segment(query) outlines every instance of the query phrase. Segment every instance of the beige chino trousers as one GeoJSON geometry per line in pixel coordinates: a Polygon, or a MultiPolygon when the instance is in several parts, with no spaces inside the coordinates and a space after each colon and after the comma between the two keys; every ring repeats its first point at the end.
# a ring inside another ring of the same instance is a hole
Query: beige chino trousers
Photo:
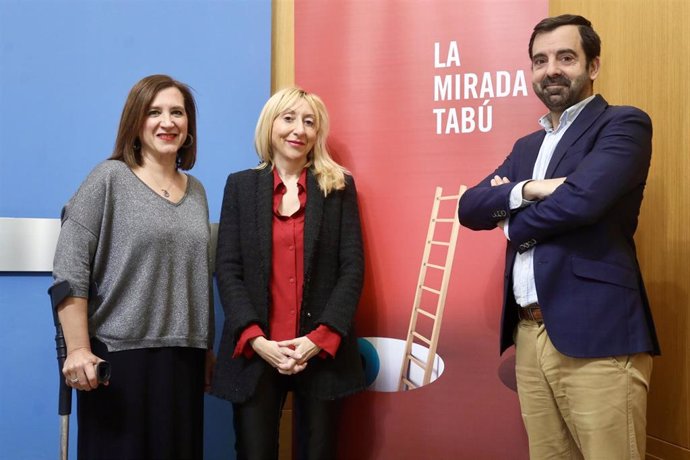
{"type": "Polygon", "coordinates": [[[613,460],[644,459],[646,446],[646,416],[647,396],[652,368],[652,356],[646,353],[595,359],[572,358],[559,353],[550,341],[543,323],[534,321],[521,320],[515,333],[516,353],[516,372],[518,392],[523,420],[528,434],[531,460],[564,459],[613,460]]]}

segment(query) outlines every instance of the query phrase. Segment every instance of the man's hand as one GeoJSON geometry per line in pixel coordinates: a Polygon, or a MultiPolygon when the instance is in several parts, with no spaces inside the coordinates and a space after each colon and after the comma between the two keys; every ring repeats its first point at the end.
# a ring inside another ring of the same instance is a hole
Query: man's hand
{"type": "Polygon", "coordinates": [[[524,185],[522,193],[525,200],[534,201],[541,200],[551,195],[561,184],[565,182],[566,177],[538,180],[533,180],[528,182],[524,185]]]}
{"type": "Polygon", "coordinates": [[[501,178],[500,176],[496,175],[491,180],[491,184],[492,186],[496,186],[510,183],[510,180],[506,177],[501,178]]]}
{"type": "MultiPolygon", "coordinates": [[[[501,177],[497,175],[492,178],[490,182],[492,187],[496,186],[510,183],[510,180],[506,177],[501,178],[501,177]]],[[[505,224],[506,220],[504,219],[498,222],[497,221],[497,226],[502,229],[504,229],[505,224]]]]}

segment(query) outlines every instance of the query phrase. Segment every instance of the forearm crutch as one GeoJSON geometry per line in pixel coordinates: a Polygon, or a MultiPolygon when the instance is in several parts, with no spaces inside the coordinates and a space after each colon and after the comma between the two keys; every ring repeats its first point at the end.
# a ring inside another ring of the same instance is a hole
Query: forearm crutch
{"type": "MultiPolygon", "coordinates": [[[[69,424],[72,402],[72,388],[68,386],[62,371],[67,354],[67,349],[62,329],[57,312],[57,307],[70,294],[70,286],[68,282],[62,281],[52,286],[48,291],[51,298],[51,305],[56,333],[55,337],[56,349],[58,364],[59,384],[58,413],[60,416],[60,441],[59,460],[68,460],[69,436],[69,424]]],[[[108,362],[103,361],[96,364],[96,373],[100,384],[110,379],[110,366],[108,362]]]]}

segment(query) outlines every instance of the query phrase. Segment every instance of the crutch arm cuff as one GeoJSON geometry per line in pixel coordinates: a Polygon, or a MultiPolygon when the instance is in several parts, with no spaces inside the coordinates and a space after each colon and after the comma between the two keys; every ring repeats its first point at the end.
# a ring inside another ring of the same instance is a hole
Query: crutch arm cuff
{"type": "Polygon", "coordinates": [[[48,289],[48,293],[51,299],[51,303],[53,310],[57,309],[58,305],[68,297],[69,297],[72,291],[72,288],[69,281],[64,280],[58,282],[53,285],[48,289]]]}

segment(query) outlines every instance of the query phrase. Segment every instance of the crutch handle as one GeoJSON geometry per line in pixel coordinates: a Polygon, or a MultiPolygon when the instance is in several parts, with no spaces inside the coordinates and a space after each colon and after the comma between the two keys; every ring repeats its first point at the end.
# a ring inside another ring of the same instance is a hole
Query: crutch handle
{"type": "Polygon", "coordinates": [[[62,371],[67,354],[67,349],[62,329],[57,312],[57,306],[69,295],[70,289],[69,282],[63,281],[54,285],[48,290],[51,300],[51,308],[53,316],[56,333],[55,338],[59,377],[59,392],[58,411],[59,415],[67,415],[71,414],[72,395],[71,387],[66,384],[62,371]]]}
{"type": "Polygon", "coordinates": [[[104,383],[110,380],[111,372],[111,364],[107,361],[101,361],[96,364],[96,373],[99,384],[104,383]]]}
{"type": "Polygon", "coordinates": [[[67,415],[71,414],[72,398],[72,388],[68,386],[63,375],[62,371],[67,353],[65,342],[61,327],[58,323],[56,327],[56,334],[55,338],[58,364],[59,380],[59,390],[58,411],[59,415],[67,415]]]}

